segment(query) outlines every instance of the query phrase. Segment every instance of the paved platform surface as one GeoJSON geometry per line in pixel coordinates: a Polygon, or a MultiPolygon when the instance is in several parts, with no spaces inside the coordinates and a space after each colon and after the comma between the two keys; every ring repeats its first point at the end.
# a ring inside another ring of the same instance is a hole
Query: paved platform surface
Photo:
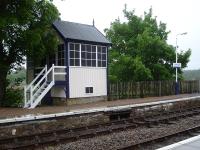
{"type": "Polygon", "coordinates": [[[200,150],[200,135],[193,137],[179,142],[165,147],[158,149],[156,150],[200,150]]]}
{"type": "Polygon", "coordinates": [[[159,97],[150,97],[146,98],[128,99],[124,99],[111,101],[97,102],[92,103],[75,105],[65,106],[44,106],[38,107],[34,109],[15,108],[8,108],[0,107],[0,119],[11,118],[16,117],[20,117],[30,115],[42,115],[58,113],[69,112],[86,109],[84,110],[86,110],[111,107],[119,106],[123,106],[137,104],[148,103],[162,101],[177,99],[182,98],[192,97],[196,96],[200,96],[200,94],[182,94],[180,95],[165,96],[159,97]]]}

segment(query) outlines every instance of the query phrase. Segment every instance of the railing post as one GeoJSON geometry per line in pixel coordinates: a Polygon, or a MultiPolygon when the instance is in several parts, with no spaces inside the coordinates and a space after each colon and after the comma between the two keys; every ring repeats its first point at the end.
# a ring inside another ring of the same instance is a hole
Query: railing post
{"type": "Polygon", "coordinates": [[[33,95],[32,86],[31,84],[30,91],[30,97],[31,107],[33,103],[33,95]]]}
{"type": "Polygon", "coordinates": [[[47,70],[47,65],[45,65],[45,73],[46,77],[45,80],[47,83],[47,74],[46,76],[47,70]]]}
{"type": "Polygon", "coordinates": [[[26,93],[26,86],[24,86],[24,106],[26,107],[27,98],[26,93]]]}
{"type": "Polygon", "coordinates": [[[52,81],[55,82],[54,69],[54,64],[52,64],[52,81]]]}

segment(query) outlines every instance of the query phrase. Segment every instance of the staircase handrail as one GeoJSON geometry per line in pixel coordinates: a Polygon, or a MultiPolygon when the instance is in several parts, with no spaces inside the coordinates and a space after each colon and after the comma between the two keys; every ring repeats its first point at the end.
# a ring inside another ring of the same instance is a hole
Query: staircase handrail
{"type": "Polygon", "coordinates": [[[54,64],[54,68],[57,69],[66,69],[68,67],[64,66],[55,66],[54,64]]]}
{"type": "Polygon", "coordinates": [[[45,66],[42,70],[34,79],[29,85],[25,86],[26,91],[32,86],[43,73],[44,72],[48,71],[47,70],[47,65],[45,65],[45,66]]]}
{"type": "Polygon", "coordinates": [[[52,65],[52,66],[45,74],[40,80],[41,81],[38,81],[36,85],[33,87],[32,91],[34,91],[42,81],[46,78],[47,78],[48,74],[53,70],[52,75],[53,73],[52,77],[52,81],[54,81],[54,76],[53,78],[54,74],[54,65],[52,65]]]}
{"type": "Polygon", "coordinates": [[[35,108],[38,104],[46,92],[48,92],[49,89],[52,88],[55,83],[55,76],[58,75],[64,75],[66,74],[66,70],[59,72],[61,71],[56,71],[56,69],[65,69],[68,67],[64,66],[54,66],[54,64],[52,64],[51,69],[50,67],[47,71],[47,65],[45,65],[45,66],[42,70],[31,83],[27,86],[25,86],[24,91],[25,96],[24,107],[35,108]],[[43,85],[43,80],[46,85],[46,82],[48,86],[44,88],[44,91],[41,90],[44,84],[43,85]],[[39,97],[37,98],[35,98],[38,93],[39,93],[39,97]],[[51,76],[49,80],[47,80],[49,76],[51,76]],[[31,91],[30,92],[28,95],[27,91],[31,91]],[[29,97],[27,100],[27,96],[29,95],[29,97]],[[40,90],[42,91],[40,95],[40,90]],[[42,76],[41,77],[41,78],[38,77],[42,76]],[[48,83],[49,81],[50,83],[50,84],[48,83]]]}

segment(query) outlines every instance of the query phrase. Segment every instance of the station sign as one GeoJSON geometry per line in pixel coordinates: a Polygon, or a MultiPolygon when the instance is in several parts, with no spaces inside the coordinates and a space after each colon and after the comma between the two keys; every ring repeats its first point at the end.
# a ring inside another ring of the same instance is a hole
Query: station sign
{"type": "Polygon", "coordinates": [[[173,63],[173,68],[181,68],[181,63],[173,63]]]}

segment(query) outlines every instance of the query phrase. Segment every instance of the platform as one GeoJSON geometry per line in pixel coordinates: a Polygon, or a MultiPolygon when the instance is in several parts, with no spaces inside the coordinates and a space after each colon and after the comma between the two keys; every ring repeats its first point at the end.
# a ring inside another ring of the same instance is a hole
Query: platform
{"type": "Polygon", "coordinates": [[[158,150],[200,150],[200,135],[193,137],[179,142],[165,147],[157,149],[158,150]]]}
{"type": "Polygon", "coordinates": [[[182,101],[195,100],[197,99],[200,100],[200,94],[186,94],[182,95],[176,95],[170,96],[156,97],[144,98],[120,100],[113,101],[97,102],[92,104],[88,104],[72,106],[59,106],[43,107],[39,107],[34,109],[12,108],[0,108],[0,124],[5,123],[17,122],[34,120],[38,120],[50,118],[69,116],[84,114],[106,112],[114,111],[118,111],[130,109],[138,107],[142,107],[158,105],[163,105],[169,103],[174,103],[182,101]]]}

